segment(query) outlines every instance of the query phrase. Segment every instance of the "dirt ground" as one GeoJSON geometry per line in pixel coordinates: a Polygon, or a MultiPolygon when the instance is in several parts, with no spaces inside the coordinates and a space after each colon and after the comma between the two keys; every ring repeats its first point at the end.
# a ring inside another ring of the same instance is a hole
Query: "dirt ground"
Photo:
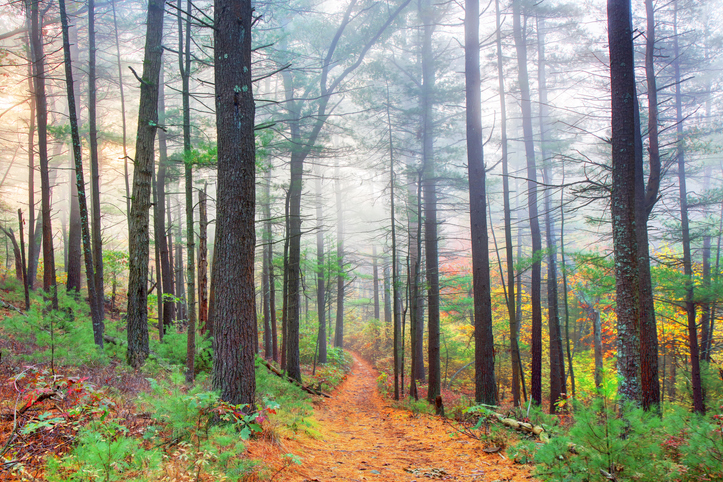
{"type": "Polygon", "coordinates": [[[528,469],[513,462],[500,453],[485,453],[480,442],[457,434],[438,417],[427,415],[413,415],[409,411],[393,408],[377,393],[376,374],[368,362],[355,356],[352,372],[346,381],[334,392],[332,398],[322,401],[316,409],[316,417],[320,424],[321,439],[300,438],[282,441],[282,450],[295,454],[301,459],[301,465],[291,465],[276,474],[273,480],[294,481],[360,481],[369,480],[406,482],[432,480],[503,481],[532,481],[528,469]]]}

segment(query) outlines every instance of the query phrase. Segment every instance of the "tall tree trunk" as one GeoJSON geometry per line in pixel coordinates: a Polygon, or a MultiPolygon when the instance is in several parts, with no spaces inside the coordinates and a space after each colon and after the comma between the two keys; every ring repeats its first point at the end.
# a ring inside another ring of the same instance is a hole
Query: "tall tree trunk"
{"type": "MultiPolygon", "coordinates": [[[[70,208],[68,242],[67,282],[66,287],[68,292],[74,291],[79,293],[81,289],[81,262],[82,258],[81,239],[81,221],[78,197],[77,185],[73,160],[71,160],[70,183],[70,208]]],[[[77,33],[77,28],[71,27],[69,31],[70,50],[72,73],[75,80],[73,86],[76,116],[79,130],[81,129],[80,84],[79,80],[80,74],[78,67],[79,63],[79,55],[77,33]]],[[[72,141],[69,150],[72,152],[72,141]]]]}
{"type": "MultiPolygon", "coordinates": [[[[387,82],[386,110],[388,126],[390,163],[390,209],[392,264],[392,278],[393,320],[393,352],[394,374],[394,394],[395,400],[399,400],[404,385],[403,374],[404,370],[403,363],[404,337],[401,328],[401,298],[399,286],[399,269],[396,230],[395,193],[396,181],[394,165],[394,149],[390,108],[389,86],[387,82]],[[400,349],[402,352],[400,357],[400,349]]],[[[385,285],[388,284],[387,268],[385,268],[385,285]]],[[[387,288],[385,302],[389,296],[389,292],[387,288]]],[[[385,316],[386,314],[386,305],[389,303],[385,303],[385,316]]]]}
{"type": "Polygon", "coordinates": [[[518,67],[518,78],[520,89],[523,130],[527,167],[528,207],[533,261],[531,269],[531,291],[532,330],[531,397],[538,406],[542,403],[542,324],[541,301],[541,262],[540,258],[541,244],[541,234],[539,225],[537,199],[537,178],[533,136],[531,102],[527,64],[527,52],[525,35],[521,19],[521,0],[513,0],[513,20],[514,38],[517,55],[518,67]]]}
{"type": "Polygon", "coordinates": [[[316,192],[317,250],[316,282],[317,294],[318,334],[318,361],[323,364],[327,362],[327,343],[325,311],[326,304],[325,267],[324,242],[322,190],[321,171],[317,166],[316,172],[315,187],[316,192]]]}
{"type": "Polygon", "coordinates": [[[149,248],[149,220],[151,177],[154,154],[154,143],[158,121],[159,76],[162,64],[162,39],[164,4],[159,0],[149,0],[146,26],[147,26],[143,74],[139,80],[141,92],[133,178],[133,186],[129,232],[129,266],[127,328],[128,345],[127,360],[132,367],[137,368],[143,364],[149,353],[147,303],[149,248]]]}
{"type": "Polygon", "coordinates": [[[103,312],[100,304],[102,300],[96,292],[94,274],[93,257],[87,205],[85,191],[84,175],[82,163],[82,149],[77,121],[76,106],[70,50],[69,29],[64,0],[59,0],[60,13],[62,27],[64,59],[69,113],[78,196],[81,224],[83,247],[92,323],[95,343],[99,348],[103,348],[103,312]]]}
{"type": "Polygon", "coordinates": [[[384,319],[385,323],[392,323],[392,304],[391,300],[392,292],[390,277],[390,270],[385,259],[385,264],[383,268],[383,272],[384,306],[384,319]]]}
{"type": "Polygon", "coordinates": [[[379,272],[378,267],[377,248],[374,244],[372,255],[373,286],[373,293],[374,315],[374,319],[380,320],[380,308],[379,285],[379,272]]]}
{"type": "Polygon", "coordinates": [[[615,262],[618,341],[618,373],[621,378],[619,394],[629,401],[638,402],[641,398],[641,389],[639,376],[640,358],[640,307],[638,249],[635,227],[636,223],[635,195],[636,187],[636,142],[640,135],[636,130],[635,103],[630,100],[637,97],[635,81],[630,0],[608,0],[607,6],[612,102],[612,184],[611,209],[615,262]]]}
{"type": "MultiPolygon", "coordinates": [[[[184,43],[184,33],[182,16],[178,14],[178,37],[179,45],[178,60],[182,83],[183,135],[185,194],[187,262],[186,267],[186,297],[187,303],[186,307],[188,323],[187,337],[186,383],[192,383],[195,377],[194,361],[195,357],[196,309],[195,295],[196,291],[195,284],[195,243],[194,220],[193,183],[193,166],[191,160],[190,100],[191,38],[191,25],[192,5],[191,1],[187,0],[186,4],[185,33],[185,47],[184,43]]],[[[181,0],[178,0],[178,9],[181,13],[181,0]]]]}
{"type": "Polygon", "coordinates": [[[335,167],[335,190],[337,217],[337,300],[335,332],[335,347],[343,348],[344,340],[344,306],[345,284],[344,242],[344,233],[343,214],[341,182],[338,161],[335,167]]]}
{"type": "Polygon", "coordinates": [[[537,16],[538,52],[538,88],[539,92],[540,148],[541,160],[543,164],[543,175],[544,181],[547,185],[544,196],[547,254],[547,293],[550,366],[550,414],[557,411],[558,403],[566,392],[565,366],[560,325],[557,277],[557,248],[556,244],[554,219],[552,215],[551,186],[553,182],[550,162],[547,158],[547,137],[548,107],[546,77],[545,42],[545,31],[544,18],[537,16]]]}
{"type": "Polygon", "coordinates": [[[43,289],[50,298],[53,309],[58,309],[58,301],[55,270],[51,216],[51,188],[50,184],[47,145],[47,101],[45,89],[45,55],[43,51],[42,21],[39,11],[39,0],[30,0],[31,26],[31,56],[34,66],[34,89],[37,124],[39,161],[40,167],[41,187],[42,236],[43,242],[43,289]]]}
{"type": "MultiPolygon", "coordinates": [[[[157,200],[154,206],[154,233],[155,241],[158,246],[161,267],[162,295],[163,308],[162,309],[164,330],[173,324],[175,317],[175,305],[172,299],[175,294],[172,267],[171,253],[166,232],[166,175],[168,166],[167,143],[167,133],[161,129],[158,133],[159,156],[156,180],[156,188],[157,200]]],[[[159,76],[158,111],[159,124],[164,126],[166,117],[165,108],[165,86],[163,69],[161,68],[159,76]]],[[[170,217],[170,210],[167,211],[170,217]]]]}
{"type": "MultiPolygon", "coordinates": [[[[28,230],[27,275],[25,279],[26,284],[29,290],[33,290],[37,273],[37,258],[36,251],[40,248],[36,246],[35,224],[35,212],[36,208],[35,195],[35,144],[36,122],[36,110],[35,89],[34,85],[35,79],[35,67],[31,53],[31,57],[28,62],[28,74],[29,108],[30,114],[28,130],[28,230]]],[[[27,44],[31,45],[30,31],[31,33],[31,15],[27,14],[26,25],[28,32],[27,44]]],[[[29,14],[31,0],[29,0],[26,8],[29,14]]]]}
{"type": "Polygon", "coordinates": [[[271,356],[274,361],[279,361],[278,338],[276,302],[276,297],[274,265],[273,236],[271,216],[271,206],[270,189],[271,187],[270,178],[272,166],[269,164],[269,172],[267,176],[266,192],[268,202],[264,205],[265,211],[264,215],[266,219],[265,230],[267,237],[268,274],[269,288],[269,304],[272,346],[272,352],[271,356]]]}
{"type": "Polygon", "coordinates": [[[177,223],[175,235],[175,278],[176,282],[175,286],[176,290],[175,295],[177,299],[176,308],[177,318],[183,320],[187,320],[187,312],[184,277],[183,246],[182,242],[183,218],[181,212],[181,204],[178,198],[176,199],[177,223]]]}
{"type": "MultiPolygon", "coordinates": [[[[640,337],[641,389],[642,403],[644,410],[657,409],[661,402],[660,382],[658,372],[658,339],[650,269],[648,238],[648,219],[658,197],[661,173],[658,134],[658,107],[654,60],[655,38],[655,24],[652,0],[646,0],[647,23],[646,40],[646,72],[648,95],[649,172],[647,185],[643,193],[643,178],[642,169],[642,159],[637,160],[636,175],[636,224],[638,248],[640,287],[640,337]]],[[[636,145],[636,155],[642,156],[642,147],[636,145]]]]}
{"type": "Polygon", "coordinates": [[[687,316],[689,353],[691,365],[691,381],[693,396],[693,410],[699,413],[705,412],[700,369],[700,360],[696,319],[696,305],[694,299],[694,286],[687,197],[685,153],[683,126],[684,120],[682,108],[682,99],[679,48],[677,23],[678,11],[678,4],[676,0],[674,4],[673,60],[675,89],[677,151],[677,159],[683,253],[683,266],[686,279],[686,292],[685,309],[687,316]]]}
{"type": "Polygon", "coordinates": [[[92,219],[91,223],[95,292],[98,299],[97,303],[100,308],[101,319],[104,317],[104,293],[103,270],[102,241],[100,199],[100,176],[97,133],[96,108],[97,99],[96,84],[96,55],[95,32],[95,0],[88,0],[88,28],[89,50],[88,85],[88,109],[91,185],[91,213],[92,219]]]}
{"type": "Polygon", "coordinates": [[[501,143],[502,147],[503,189],[506,264],[507,268],[507,306],[510,330],[510,341],[512,372],[512,393],[514,406],[520,406],[520,357],[518,341],[518,334],[519,328],[517,322],[515,304],[515,292],[514,259],[512,237],[512,229],[510,199],[508,150],[507,131],[507,120],[503,64],[500,5],[499,0],[495,0],[496,16],[496,37],[498,78],[501,113],[501,143]]]}
{"type": "Polygon", "coordinates": [[[423,25],[422,54],[421,122],[424,207],[425,251],[428,309],[427,319],[428,327],[428,358],[429,374],[427,399],[431,404],[441,392],[440,337],[438,241],[436,176],[434,161],[434,139],[433,96],[435,80],[435,70],[432,46],[432,35],[435,27],[434,10],[430,0],[421,0],[420,5],[420,18],[423,25]]]}
{"type": "Polygon", "coordinates": [[[198,320],[199,330],[202,335],[207,335],[208,331],[207,321],[208,319],[208,251],[207,244],[208,232],[207,198],[206,185],[204,185],[204,189],[199,191],[199,236],[198,289],[199,301],[198,320]]]}
{"type": "Polygon", "coordinates": [[[481,105],[481,90],[479,32],[479,0],[465,0],[465,75],[466,97],[466,126],[470,211],[471,239],[473,272],[475,345],[475,401],[482,404],[497,405],[497,398],[494,367],[494,340],[492,326],[492,310],[491,306],[488,235],[487,219],[486,180],[482,138],[481,105]]]}
{"type": "Polygon", "coordinates": [[[251,31],[253,12],[251,0],[215,0],[214,13],[216,120],[218,152],[217,224],[212,281],[216,286],[212,324],[214,328],[213,348],[214,352],[213,389],[221,392],[221,399],[233,404],[248,404],[247,411],[252,412],[255,406],[254,335],[256,316],[254,287],[255,219],[255,174],[254,105],[252,88],[251,31]]]}
{"type": "Polygon", "coordinates": [[[114,32],[115,38],[116,53],[118,73],[119,89],[121,105],[122,134],[124,169],[126,204],[126,214],[129,225],[130,223],[131,201],[128,162],[129,158],[127,150],[127,127],[124,88],[120,50],[120,43],[118,31],[118,26],[115,3],[115,0],[111,0],[111,4],[113,15],[114,32]]]}

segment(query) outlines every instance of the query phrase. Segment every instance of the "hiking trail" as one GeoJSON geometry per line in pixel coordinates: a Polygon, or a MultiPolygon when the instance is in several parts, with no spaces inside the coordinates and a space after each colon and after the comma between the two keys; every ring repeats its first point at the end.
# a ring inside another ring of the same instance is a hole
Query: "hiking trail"
{"type": "Polygon", "coordinates": [[[280,450],[294,454],[301,459],[301,465],[290,465],[280,470],[273,480],[300,482],[353,481],[379,481],[420,482],[430,480],[505,481],[532,481],[528,468],[516,464],[500,453],[486,454],[480,442],[458,434],[438,417],[424,414],[415,415],[408,411],[391,407],[378,393],[376,379],[377,375],[368,362],[355,355],[352,370],[347,379],[335,391],[331,399],[324,399],[314,408],[322,438],[314,439],[305,436],[282,440],[280,450]]]}

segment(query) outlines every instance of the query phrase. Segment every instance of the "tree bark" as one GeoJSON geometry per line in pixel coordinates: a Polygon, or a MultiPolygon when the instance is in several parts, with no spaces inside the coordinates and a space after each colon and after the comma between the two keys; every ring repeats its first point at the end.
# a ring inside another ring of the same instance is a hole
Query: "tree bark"
{"type": "Polygon", "coordinates": [[[102,298],[97,294],[94,275],[93,256],[90,229],[90,223],[85,192],[84,174],[82,163],[82,149],[77,121],[76,106],[70,48],[69,29],[64,0],[59,0],[60,13],[62,27],[64,59],[69,113],[78,198],[81,223],[82,238],[90,307],[95,346],[102,349],[104,344],[103,335],[104,328],[101,304],[102,298]]]}
{"type": "MultiPolygon", "coordinates": [[[[156,202],[154,206],[154,235],[160,257],[162,288],[162,315],[164,331],[173,324],[175,317],[175,305],[172,299],[175,294],[174,289],[174,276],[171,268],[170,249],[166,232],[166,180],[168,163],[167,146],[167,133],[161,129],[158,133],[159,160],[157,164],[156,187],[156,202]]],[[[165,86],[163,69],[161,69],[159,76],[158,115],[160,125],[164,125],[166,120],[165,105],[165,86]]]]}
{"type": "Polygon", "coordinates": [[[337,217],[337,300],[336,314],[335,335],[335,347],[343,348],[344,342],[344,306],[345,284],[344,244],[344,232],[341,182],[338,161],[335,168],[335,190],[337,217]]]}
{"type": "Polygon", "coordinates": [[[636,183],[636,139],[641,133],[636,132],[635,103],[631,100],[637,97],[635,82],[630,0],[608,0],[607,7],[612,103],[612,181],[611,212],[615,260],[618,342],[618,374],[622,377],[619,388],[620,395],[626,399],[638,403],[641,399],[641,389],[639,376],[640,358],[640,306],[638,252],[636,229],[635,189],[636,183]]]}
{"type": "MultiPolygon", "coordinates": [[[[660,384],[658,372],[658,339],[650,269],[648,238],[648,222],[651,211],[658,199],[661,173],[661,163],[659,151],[658,128],[658,107],[654,60],[655,38],[655,21],[652,0],[646,0],[647,23],[646,40],[646,73],[648,94],[649,175],[644,195],[642,185],[643,173],[636,174],[636,181],[641,193],[636,192],[637,234],[640,277],[641,323],[640,335],[641,391],[643,409],[656,409],[660,404],[660,384]]],[[[637,171],[642,171],[642,159],[638,159],[637,171]]],[[[638,154],[642,157],[642,151],[638,154]]]]}
{"type": "Polygon", "coordinates": [[[162,39],[164,4],[159,0],[149,0],[143,74],[139,80],[141,92],[134,164],[132,199],[129,229],[129,266],[127,328],[128,347],[127,352],[127,361],[134,368],[140,367],[148,356],[149,347],[147,301],[149,250],[149,220],[151,177],[153,167],[154,143],[158,122],[159,76],[162,64],[162,39]]]}
{"type": "Polygon", "coordinates": [[[323,213],[321,170],[317,167],[316,171],[315,188],[316,192],[317,250],[316,283],[317,293],[318,337],[318,361],[323,364],[327,362],[327,343],[325,310],[326,306],[325,265],[324,242],[323,213]]]}
{"type": "Polygon", "coordinates": [[[97,97],[96,84],[96,58],[95,25],[95,0],[88,0],[88,28],[89,50],[88,85],[88,111],[89,133],[90,162],[91,182],[91,224],[94,273],[95,293],[98,298],[97,302],[100,309],[101,320],[104,316],[104,290],[102,244],[100,196],[100,175],[98,149],[96,110],[97,97]]]}
{"type": "Polygon", "coordinates": [[[531,268],[531,287],[530,294],[531,300],[532,322],[531,397],[538,406],[542,403],[542,324],[541,301],[541,234],[539,225],[537,199],[537,182],[536,165],[533,138],[531,101],[527,63],[527,52],[525,34],[521,20],[521,0],[513,0],[513,20],[514,38],[518,63],[518,78],[520,89],[523,130],[527,167],[528,207],[533,261],[531,268]]]}
{"type": "Polygon", "coordinates": [[[251,46],[251,31],[253,12],[251,0],[215,0],[214,12],[216,120],[218,156],[217,220],[213,282],[216,286],[212,324],[214,328],[213,348],[215,354],[213,368],[213,389],[220,391],[222,400],[235,404],[248,404],[248,412],[255,409],[255,382],[254,359],[257,342],[254,338],[256,318],[254,280],[255,228],[255,172],[254,107],[252,79],[251,46]]]}
{"type": "Polygon", "coordinates": [[[684,143],[682,99],[679,48],[677,24],[678,12],[678,5],[677,0],[674,3],[673,61],[675,88],[676,125],[677,147],[676,159],[678,170],[679,196],[683,251],[683,266],[686,279],[686,289],[685,310],[687,314],[688,339],[691,368],[691,381],[693,396],[693,408],[696,413],[705,413],[700,368],[700,360],[696,316],[696,305],[694,299],[694,285],[687,197],[685,150],[684,143]]]}
{"type": "Polygon", "coordinates": [[[481,89],[479,33],[479,0],[465,0],[465,75],[466,97],[466,127],[470,209],[471,240],[473,271],[475,345],[475,401],[480,404],[497,405],[497,398],[494,367],[494,340],[492,326],[491,289],[489,265],[488,229],[487,224],[486,176],[483,149],[481,113],[481,89]]]}
{"type": "Polygon", "coordinates": [[[199,330],[202,335],[207,335],[208,331],[207,320],[208,322],[208,262],[207,233],[208,229],[207,198],[206,187],[204,184],[204,189],[199,191],[199,238],[198,287],[199,301],[198,320],[199,330]]]}
{"type": "Polygon", "coordinates": [[[42,20],[39,11],[39,0],[29,0],[30,4],[31,26],[31,56],[34,66],[34,89],[37,125],[39,162],[41,181],[42,244],[43,250],[43,289],[50,298],[52,309],[58,309],[58,301],[55,271],[51,214],[51,189],[49,177],[49,171],[47,147],[47,101],[45,89],[45,55],[43,49],[42,20]]]}

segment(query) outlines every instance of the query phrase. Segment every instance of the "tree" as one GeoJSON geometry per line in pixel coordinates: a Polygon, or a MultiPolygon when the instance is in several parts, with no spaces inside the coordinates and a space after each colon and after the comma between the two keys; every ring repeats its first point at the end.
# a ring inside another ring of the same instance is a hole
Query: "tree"
{"type": "Polygon", "coordinates": [[[94,272],[95,294],[98,298],[97,302],[100,309],[101,320],[103,318],[104,306],[103,262],[102,247],[101,217],[100,202],[100,177],[98,147],[97,117],[96,64],[95,6],[95,0],[88,0],[88,28],[89,50],[88,83],[88,117],[91,182],[92,245],[94,272]]]}
{"type": "Polygon", "coordinates": [[[513,20],[514,38],[517,55],[518,67],[518,76],[520,92],[524,141],[527,165],[528,207],[533,261],[531,270],[532,340],[531,385],[531,397],[537,405],[542,404],[542,339],[541,328],[542,324],[541,301],[541,234],[539,225],[537,199],[537,174],[533,138],[531,101],[527,63],[527,51],[526,42],[521,20],[521,0],[513,0],[513,20]]]}
{"type": "Polygon", "coordinates": [[[148,0],[147,25],[143,74],[138,79],[141,91],[134,165],[132,198],[129,228],[129,271],[127,321],[127,361],[135,369],[143,364],[149,352],[147,305],[147,292],[149,249],[149,226],[150,192],[153,167],[154,143],[158,122],[159,77],[162,64],[162,39],[164,4],[161,0],[148,0]]]}
{"type": "Polygon", "coordinates": [[[214,355],[212,387],[220,392],[222,400],[235,404],[248,404],[247,410],[252,411],[255,405],[255,380],[254,359],[257,342],[254,338],[256,321],[254,278],[255,228],[255,155],[254,122],[255,109],[253,96],[251,47],[252,5],[250,0],[214,0],[214,57],[217,146],[218,158],[217,221],[212,280],[215,295],[212,318],[214,355]]]}
{"type": "Polygon", "coordinates": [[[698,339],[696,315],[696,304],[694,300],[694,285],[691,248],[691,237],[689,225],[688,200],[684,136],[683,129],[684,121],[682,103],[679,41],[678,30],[678,4],[677,0],[672,3],[674,7],[673,34],[673,61],[675,88],[676,131],[676,158],[678,170],[679,197],[683,251],[683,264],[686,287],[685,309],[687,316],[688,339],[691,368],[691,380],[693,396],[693,408],[696,412],[705,413],[700,368],[700,357],[698,339]]]}
{"type": "Polygon", "coordinates": [[[60,13],[62,27],[64,59],[68,102],[74,162],[82,235],[83,247],[92,323],[95,343],[99,348],[103,348],[103,311],[101,307],[102,299],[96,291],[97,287],[95,283],[92,246],[89,225],[89,221],[85,190],[84,176],[81,156],[82,150],[77,119],[76,106],[70,48],[69,31],[68,23],[64,0],[59,0],[60,13]]]}
{"type": "Polygon", "coordinates": [[[327,343],[325,310],[326,306],[325,265],[324,242],[323,215],[322,190],[321,170],[317,167],[316,172],[317,176],[315,180],[316,200],[317,236],[317,263],[316,272],[317,294],[317,309],[319,329],[318,330],[318,361],[323,364],[327,362],[327,343]]]}
{"type": "Polygon", "coordinates": [[[636,119],[636,103],[632,101],[637,97],[634,73],[634,64],[631,9],[630,0],[607,0],[608,35],[610,58],[610,70],[612,101],[612,179],[611,212],[615,261],[618,343],[617,373],[622,377],[618,391],[625,399],[636,402],[641,398],[639,373],[640,359],[639,335],[640,319],[638,249],[636,235],[636,208],[635,204],[636,184],[636,143],[640,136],[636,119]]]}
{"type": "Polygon", "coordinates": [[[428,358],[429,373],[427,398],[430,403],[435,402],[441,391],[440,338],[438,242],[437,207],[437,187],[434,160],[433,96],[435,77],[434,59],[432,49],[432,36],[435,28],[434,9],[430,0],[423,0],[420,4],[420,18],[423,28],[421,52],[422,74],[422,86],[420,94],[423,185],[424,200],[425,260],[427,284],[428,358]]]}
{"type": "Polygon", "coordinates": [[[465,64],[467,147],[473,275],[475,343],[475,402],[491,405],[497,405],[497,399],[494,369],[494,340],[492,327],[487,216],[486,179],[482,138],[481,107],[481,81],[479,55],[479,0],[465,0],[465,64]]]}
{"type": "Polygon", "coordinates": [[[53,309],[58,309],[58,301],[55,270],[50,201],[51,191],[49,175],[47,144],[47,132],[48,122],[47,101],[45,87],[45,56],[43,46],[42,19],[39,10],[39,0],[29,0],[29,11],[31,18],[31,56],[33,63],[33,69],[35,108],[37,121],[38,148],[41,182],[42,243],[43,249],[43,289],[50,298],[53,309]]]}

